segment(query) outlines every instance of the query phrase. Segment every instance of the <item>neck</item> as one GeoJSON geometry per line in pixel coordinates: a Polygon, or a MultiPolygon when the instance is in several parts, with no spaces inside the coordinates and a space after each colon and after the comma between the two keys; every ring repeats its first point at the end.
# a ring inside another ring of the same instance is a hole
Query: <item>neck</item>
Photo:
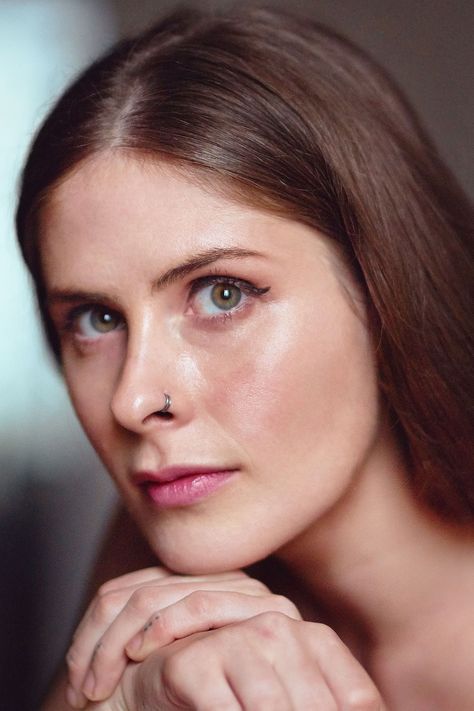
{"type": "Polygon", "coordinates": [[[382,647],[401,647],[406,640],[413,639],[417,630],[433,624],[433,620],[446,615],[446,600],[455,600],[461,586],[464,596],[466,587],[459,584],[461,576],[467,579],[472,592],[474,585],[472,539],[443,524],[419,505],[411,492],[405,466],[396,446],[388,437],[374,449],[351,489],[335,507],[309,529],[279,552],[278,556],[331,615],[331,621],[344,620],[338,631],[351,644],[355,632],[359,645],[363,645],[369,656],[382,647]],[[352,633],[348,636],[343,633],[348,630],[352,633]]]}

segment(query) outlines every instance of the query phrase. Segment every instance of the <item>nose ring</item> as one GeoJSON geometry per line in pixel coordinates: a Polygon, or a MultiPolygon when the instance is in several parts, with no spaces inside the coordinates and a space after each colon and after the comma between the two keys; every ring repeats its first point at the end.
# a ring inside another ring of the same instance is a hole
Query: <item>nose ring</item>
{"type": "Polygon", "coordinates": [[[163,414],[167,412],[170,409],[171,405],[171,396],[166,393],[164,393],[164,404],[162,408],[156,413],[159,414],[163,414]]]}

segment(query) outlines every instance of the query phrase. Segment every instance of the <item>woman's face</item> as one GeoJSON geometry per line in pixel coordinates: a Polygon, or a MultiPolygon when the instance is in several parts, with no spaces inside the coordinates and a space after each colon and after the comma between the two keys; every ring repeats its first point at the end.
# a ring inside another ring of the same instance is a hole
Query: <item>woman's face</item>
{"type": "Polygon", "coordinates": [[[90,159],[57,188],[43,216],[41,252],[51,314],[60,336],[65,377],[74,406],[85,430],[159,558],[174,571],[207,572],[243,566],[270,554],[319,524],[324,514],[336,507],[368,461],[377,441],[379,417],[375,370],[369,338],[361,316],[350,297],[351,286],[335,253],[324,238],[306,226],[249,208],[201,188],[168,165],[154,164],[115,153],[90,159]],[[157,414],[164,405],[164,392],[172,398],[168,416],[157,414]]]}

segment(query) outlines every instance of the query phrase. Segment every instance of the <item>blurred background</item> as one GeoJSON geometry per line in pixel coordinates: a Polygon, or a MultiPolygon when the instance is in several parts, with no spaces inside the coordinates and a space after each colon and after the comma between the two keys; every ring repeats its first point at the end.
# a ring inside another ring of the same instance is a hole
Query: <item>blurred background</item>
{"type": "MultiPolygon", "coordinates": [[[[18,177],[28,145],[38,125],[59,92],[79,70],[120,37],[143,28],[177,3],[161,0],[0,0],[0,325],[0,707],[5,711],[27,711],[39,708],[39,700],[66,647],[75,622],[88,571],[116,498],[106,476],[79,430],[60,379],[42,341],[30,286],[15,245],[13,218],[18,177]]],[[[267,0],[266,6],[287,6],[305,12],[346,34],[372,54],[397,79],[418,111],[444,157],[469,194],[474,197],[474,125],[473,58],[474,2],[455,0],[295,0],[291,3],[267,0]]],[[[238,3],[202,1],[199,6],[220,7],[238,3]]]]}

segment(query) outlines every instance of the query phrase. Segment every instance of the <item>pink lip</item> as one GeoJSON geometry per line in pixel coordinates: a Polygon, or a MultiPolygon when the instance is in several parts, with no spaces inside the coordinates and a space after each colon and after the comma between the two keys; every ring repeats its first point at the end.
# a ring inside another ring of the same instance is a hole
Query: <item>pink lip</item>
{"type": "Polygon", "coordinates": [[[219,488],[236,473],[237,469],[223,469],[190,465],[192,466],[181,466],[167,467],[155,472],[145,471],[136,472],[133,476],[133,480],[144,492],[157,508],[170,508],[190,505],[205,498],[219,488]]]}

